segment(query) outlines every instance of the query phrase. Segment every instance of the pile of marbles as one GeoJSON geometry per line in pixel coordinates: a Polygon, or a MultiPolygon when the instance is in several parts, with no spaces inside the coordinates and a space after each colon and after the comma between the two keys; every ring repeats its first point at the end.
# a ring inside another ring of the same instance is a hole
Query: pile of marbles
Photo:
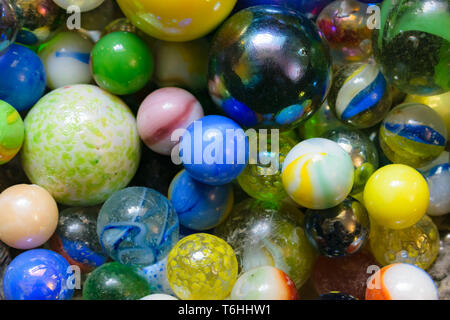
{"type": "Polygon", "coordinates": [[[190,300],[194,299],[269,300],[345,300],[450,299],[449,248],[450,176],[450,37],[450,4],[448,0],[313,0],[164,0],[0,0],[0,208],[0,300],[190,300]]]}

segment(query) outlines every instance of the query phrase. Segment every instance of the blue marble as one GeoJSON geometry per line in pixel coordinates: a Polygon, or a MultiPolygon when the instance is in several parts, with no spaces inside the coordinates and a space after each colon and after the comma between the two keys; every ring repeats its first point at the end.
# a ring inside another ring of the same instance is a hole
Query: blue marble
{"type": "Polygon", "coordinates": [[[97,252],[91,249],[85,242],[81,241],[72,240],[61,238],[62,244],[67,254],[75,260],[77,261],[81,261],[93,267],[97,267],[103,264],[107,261],[107,257],[100,252],[97,252]]]}
{"type": "Polygon", "coordinates": [[[224,221],[232,209],[234,197],[232,185],[228,184],[217,186],[206,185],[195,180],[184,169],[173,179],[169,188],[168,196],[176,211],[181,225],[190,229],[200,231],[211,229],[224,221]]]}
{"type": "Polygon", "coordinates": [[[100,210],[97,222],[97,233],[102,247],[111,258],[123,264],[139,266],[148,266],[164,258],[179,239],[179,222],[177,214],[169,200],[161,194],[153,189],[142,187],[130,187],[116,192],[109,197],[100,210]]]}
{"type": "Polygon", "coordinates": [[[73,293],[72,271],[69,267],[69,263],[60,255],[52,251],[44,249],[34,249],[25,252],[17,256],[9,265],[4,276],[3,285],[4,295],[7,300],[71,300],[73,293]]]}
{"type": "Polygon", "coordinates": [[[249,7],[259,5],[277,5],[296,10],[304,14],[309,18],[313,19],[317,17],[324,7],[334,0],[238,0],[236,5],[235,10],[240,10],[249,7]]]}
{"type": "Polygon", "coordinates": [[[341,115],[341,119],[347,120],[358,115],[363,113],[363,112],[375,107],[379,104],[381,99],[383,99],[387,89],[387,83],[384,77],[380,71],[374,80],[367,87],[363,88],[349,103],[347,107],[341,115]]]}
{"type": "Polygon", "coordinates": [[[432,128],[428,126],[417,124],[411,124],[393,123],[385,122],[384,126],[386,130],[390,131],[394,134],[416,142],[438,146],[445,146],[446,142],[446,138],[437,131],[432,128]]]}
{"type": "Polygon", "coordinates": [[[99,209],[95,207],[89,208],[80,207],[78,208],[68,208],[60,212],[60,215],[57,228],[55,233],[52,237],[49,242],[51,249],[60,254],[72,265],[76,265],[80,267],[81,271],[85,272],[89,272],[103,264],[107,261],[107,256],[104,252],[98,240],[96,230],[98,213],[99,209]]]}
{"type": "Polygon", "coordinates": [[[35,45],[39,43],[39,39],[36,35],[36,34],[30,31],[25,29],[22,29],[18,32],[16,41],[19,43],[27,45],[35,45]]]}
{"type": "Polygon", "coordinates": [[[39,99],[43,95],[46,85],[46,76],[43,64],[38,56],[31,50],[21,45],[12,44],[6,53],[0,56],[0,68],[1,72],[0,83],[0,100],[6,101],[19,111],[23,111],[32,107],[39,99]]]}
{"type": "Polygon", "coordinates": [[[192,123],[186,130],[181,139],[180,146],[180,157],[186,171],[195,179],[203,183],[211,185],[221,185],[226,184],[234,180],[244,169],[248,160],[248,150],[249,146],[248,139],[241,127],[235,122],[227,117],[215,115],[208,115],[192,123]]]}

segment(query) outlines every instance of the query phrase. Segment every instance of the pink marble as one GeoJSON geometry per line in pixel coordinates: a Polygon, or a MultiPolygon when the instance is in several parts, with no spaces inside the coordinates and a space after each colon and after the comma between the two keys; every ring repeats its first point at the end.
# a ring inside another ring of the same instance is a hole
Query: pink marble
{"type": "Polygon", "coordinates": [[[186,128],[194,121],[204,116],[203,108],[197,99],[190,93],[183,89],[172,87],[165,87],[157,90],[148,95],[139,108],[137,116],[137,123],[139,135],[147,147],[158,153],[165,155],[170,155],[172,148],[179,142],[175,141],[171,141],[171,136],[175,129],[186,128]]]}

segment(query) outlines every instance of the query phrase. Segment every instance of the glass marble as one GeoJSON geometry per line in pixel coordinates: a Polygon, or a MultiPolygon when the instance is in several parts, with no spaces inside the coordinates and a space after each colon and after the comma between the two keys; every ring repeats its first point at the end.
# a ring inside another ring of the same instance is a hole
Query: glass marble
{"type": "Polygon", "coordinates": [[[201,183],[190,177],[186,170],[182,170],[172,181],[169,188],[168,197],[176,211],[181,225],[191,229],[200,231],[214,228],[225,220],[229,214],[233,206],[234,200],[233,188],[231,184],[213,186],[201,183]]]}
{"type": "Polygon", "coordinates": [[[426,105],[415,103],[406,103],[398,106],[391,110],[383,122],[380,128],[379,142],[384,153],[393,163],[399,163],[408,165],[416,168],[421,167],[429,163],[440,155],[444,151],[446,144],[447,131],[443,120],[436,111],[426,105]]]}
{"type": "Polygon", "coordinates": [[[430,107],[436,111],[443,119],[446,125],[447,133],[447,141],[450,141],[450,107],[449,109],[450,101],[450,91],[439,95],[430,96],[426,96],[408,95],[404,101],[405,102],[412,102],[424,104],[430,107]]]}
{"type": "Polygon", "coordinates": [[[259,200],[276,202],[282,200],[288,196],[283,187],[281,176],[281,171],[283,162],[286,156],[289,152],[297,143],[295,140],[288,136],[261,131],[248,138],[257,146],[255,152],[250,154],[249,163],[244,170],[238,177],[237,180],[242,189],[250,196],[259,200]]]}
{"type": "Polygon", "coordinates": [[[64,11],[60,8],[51,0],[14,0],[15,9],[21,25],[21,29],[17,35],[16,41],[23,44],[33,46],[44,43],[51,38],[56,30],[64,24],[64,11]]]}
{"type": "Polygon", "coordinates": [[[143,88],[151,78],[154,66],[153,57],[146,43],[135,34],[121,31],[117,31],[106,35],[96,43],[91,53],[90,62],[94,79],[99,86],[114,94],[121,95],[134,93],[143,88]]]}
{"type": "Polygon", "coordinates": [[[96,231],[97,219],[99,208],[92,207],[65,208],[60,214],[56,230],[49,242],[51,249],[56,252],[62,255],[71,265],[75,265],[79,267],[81,271],[87,273],[103,264],[107,261],[107,257],[99,243],[96,231]]]}
{"type": "Polygon", "coordinates": [[[389,229],[381,226],[376,223],[371,223],[370,245],[371,250],[374,256],[380,264],[384,266],[398,262],[413,264],[425,270],[429,268],[436,258],[439,250],[439,233],[437,227],[426,214],[420,221],[410,227],[398,230],[389,229]]]}
{"type": "Polygon", "coordinates": [[[29,249],[38,247],[45,243],[52,235],[55,231],[58,221],[58,208],[56,202],[49,193],[43,188],[37,185],[18,184],[8,188],[0,194],[0,206],[2,209],[0,212],[0,240],[9,246],[18,249],[29,249]]]}
{"type": "Polygon", "coordinates": [[[353,255],[344,257],[335,257],[331,258],[323,256],[319,257],[316,262],[312,274],[312,278],[314,287],[319,294],[326,294],[331,291],[339,291],[347,293],[361,300],[364,300],[367,281],[370,275],[373,273],[372,268],[378,264],[371,254],[363,249],[353,255]]]}
{"type": "Polygon", "coordinates": [[[420,173],[411,167],[400,164],[391,164],[378,169],[368,180],[364,189],[364,204],[369,214],[370,218],[380,225],[392,229],[402,229],[410,227],[417,223],[425,215],[429,201],[429,192],[427,183],[420,173]]]}
{"type": "Polygon", "coordinates": [[[430,195],[430,199],[427,213],[431,216],[441,216],[450,213],[450,157],[448,152],[444,151],[438,159],[442,161],[432,161],[437,163],[432,165],[430,169],[422,172],[427,181],[430,195]]]}
{"type": "MultiPolygon", "coordinates": [[[[116,19],[123,18],[123,14],[115,0],[105,0],[101,5],[94,9],[87,12],[83,12],[82,15],[80,32],[81,32],[87,36],[94,42],[96,42],[100,39],[105,28],[116,19]]],[[[122,31],[127,31],[132,32],[129,30],[119,30],[122,31]]]]}
{"type": "Polygon", "coordinates": [[[450,71],[450,53],[450,33],[448,32],[450,23],[450,8],[448,0],[424,0],[420,1],[402,0],[388,0],[381,3],[381,14],[380,29],[374,30],[373,44],[375,57],[388,81],[405,93],[420,95],[437,95],[450,90],[450,82],[448,78],[450,71]]]}
{"type": "Polygon", "coordinates": [[[44,65],[37,55],[31,50],[21,45],[12,44],[6,52],[0,56],[0,70],[2,70],[2,75],[0,78],[0,99],[12,105],[19,112],[27,110],[33,106],[43,94],[46,86],[46,75],[44,65]]]}
{"type": "Polygon", "coordinates": [[[305,227],[306,235],[311,244],[323,255],[330,257],[338,257],[350,255],[359,251],[365,244],[369,235],[369,228],[370,224],[367,212],[363,205],[358,201],[351,198],[347,198],[341,203],[338,206],[324,210],[315,210],[307,209],[305,217],[305,227]]]}
{"type": "Polygon", "coordinates": [[[140,268],[140,270],[147,280],[150,285],[152,293],[160,293],[170,295],[175,295],[172,290],[169,283],[167,275],[167,257],[166,257],[151,265],[140,268]]]}
{"type": "Polygon", "coordinates": [[[110,262],[99,267],[89,274],[83,286],[83,300],[137,300],[150,294],[151,290],[147,281],[135,268],[121,264],[117,262],[110,262]]]}
{"type": "Polygon", "coordinates": [[[207,85],[207,65],[210,43],[206,38],[199,39],[187,42],[171,42],[158,40],[153,44],[152,51],[155,57],[155,69],[153,77],[153,81],[160,87],[176,86],[196,91],[206,89],[207,85]]]}
{"type": "Polygon", "coordinates": [[[331,108],[339,120],[350,126],[358,128],[368,128],[373,126],[382,121],[390,110],[392,103],[392,96],[390,86],[376,64],[371,63],[352,63],[342,66],[335,74],[333,78],[333,82],[327,99],[331,108]]]}
{"type": "Polygon", "coordinates": [[[98,216],[97,225],[97,235],[104,250],[113,259],[124,264],[140,266],[147,266],[164,258],[179,238],[179,221],[175,211],[168,199],[155,190],[143,187],[129,187],[113,193],[102,206],[98,216]]]}
{"type": "Polygon", "coordinates": [[[67,85],[76,84],[89,84],[92,80],[92,76],[89,64],[90,53],[93,47],[93,42],[78,32],[60,32],[48,42],[43,45],[39,48],[38,54],[44,65],[47,78],[47,88],[54,89],[67,85]]]}
{"type": "Polygon", "coordinates": [[[195,179],[203,183],[213,185],[222,185],[233,181],[244,169],[248,161],[248,156],[249,142],[247,137],[241,127],[234,121],[224,116],[212,115],[208,115],[190,124],[182,135],[180,145],[180,159],[188,173],[195,179]]]}
{"type": "Polygon", "coordinates": [[[15,12],[14,8],[9,0],[0,0],[0,55],[2,55],[15,40],[17,33],[19,29],[19,23],[18,18],[15,12]]]}
{"type": "Polygon", "coordinates": [[[175,294],[180,298],[184,300],[223,300],[229,295],[237,279],[238,267],[236,256],[232,248],[223,240],[213,235],[202,233],[197,233],[188,236],[180,240],[170,252],[167,261],[167,273],[170,284],[175,294]]]}
{"type": "Polygon", "coordinates": [[[439,298],[437,289],[431,277],[423,270],[413,265],[404,263],[396,263],[384,267],[373,275],[369,280],[365,298],[367,300],[438,300],[439,298]]]}
{"type": "Polygon", "coordinates": [[[288,154],[283,162],[282,179],[283,185],[289,196],[296,202],[304,207],[314,209],[325,209],[333,207],[342,202],[349,194],[352,188],[354,179],[354,170],[353,163],[348,153],[335,142],[324,138],[312,138],[303,141],[296,145],[288,154]]]}
{"type": "Polygon", "coordinates": [[[64,9],[69,9],[67,8],[71,6],[75,6],[79,7],[81,12],[84,12],[92,10],[96,8],[102,4],[105,0],[53,0],[57,5],[64,9]]]}
{"type": "Polygon", "coordinates": [[[331,80],[331,62],[328,47],[315,24],[297,11],[275,6],[257,6],[242,10],[235,14],[224,23],[215,35],[210,52],[208,75],[208,87],[211,96],[221,111],[245,127],[270,127],[288,129],[295,127],[314,113],[323,103],[328,92],[331,80]]]}
{"type": "Polygon", "coordinates": [[[307,281],[311,273],[316,256],[316,252],[307,239],[303,227],[303,215],[294,205],[285,202],[281,203],[264,202],[253,199],[247,199],[234,206],[233,210],[227,220],[216,228],[214,233],[229,243],[237,255],[241,274],[254,268],[268,265],[280,269],[287,274],[299,289],[307,281]]]}
{"type": "Polygon", "coordinates": [[[123,188],[130,182],[138,167],[141,147],[135,119],[128,107],[118,98],[95,86],[79,84],[60,88],[52,91],[43,97],[32,109],[25,118],[25,141],[21,153],[23,168],[32,182],[46,188],[59,203],[72,206],[90,206],[102,203],[114,192],[123,188]]]}
{"type": "Polygon", "coordinates": [[[264,266],[252,269],[244,273],[237,279],[230,296],[232,300],[298,300],[298,293],[294,283],[282,270],[271,266],[264,266]]]}
{"type": "Polygon", "coordinates": [[[167,87],[158,89],[154,91],[144,99],[138,110],[137,117],[137,123],[139,135],[148,148],[160,154],[166,155],[170,155],[174,146],[179,143],[179,139],[174,139],[173,134],[178,130],[185,129],[193,122],[203,117],[204,113],[203,109],[199,101],[189,92],[183,89],[174,87],[167,87]]]}
{"type": "Polygon", "coordinates": [[[301,123],[297,129],[298,134],[301,140],[306,140],[312,138],[317,138],[322,136],[326,132],[330,130],[344,126],[342,122],[337,119],[335,115],[332,111],[329,105],[327,99],[323,104],[310,118],[305,121],[301,123]]]}
{"type": "Polygon", "coordinates": [[[10,300],[71,300],[73,293],[71,278],[73,273],[67,261],[60,255],[52,251],[44,249],[36,249],[26,251],[15,257],[9,265],[5,273],[3,280],[3,287],[5,299],[10,300]]]}
{"type": "Polygon", "coordinates": [[[19,113],[9,104],[1,100],[0,101],[0,165],[4,164],[12,159],[19,151],[23,143],[25,131],[24,130],[24,125],[21,117],[19,113]]]}
{"type": "Polygon", "coordinates": [[[234,10],[241,10],[252,6],[261,5],[273,5],[282,6],[291,9],[297,10],[311,19],[315,19],[323,9],[323,8],[334,0],[238,0],[234,10]]]}
{"type": "Polygon", "coordinates": [[[130,19],[133,24],[151,36],[158,39],[177,42],[194,40],[207,34],[216,28],[229,14],[236,3],[236,0],[213,0],[209,1],[199,0],[190,0],[189,2],[176,0],[166,0],[162,1],[146,0],[138,0],[134,1],[124,0],[118,0],[117,2],[125,15],[130,19]]]}
{"type": "Polygon", "coordinates": [[[7,267],[11,261],[11,257],[9,248],[4,244],[0,241],[0,300],[4,300],[3,287],[3,282],[4,274],[6,271],[7,267]]]}
{"type": "Polygon", "coordinates": [[[369,178],[375,171],[378,167],[379,163],[379,159],[378,152],[375,145],[365,133],[354,129],[343,127],[331,130],[322,135],[322,137],[336,142],[350,155],[355,169],[354,172],[354,181],[352,189],[350,193],[352,195],[362,192],[366,183],[369,178]]]}
{"type": "Polygon", "coordinates": [[[330,47],[334,65],[341,65],[351,62],[360,62],[367,61],[370,57],[372,53],[372,45],[371,41],[372,31],[369,27],[369,19],[371,16],[368,12],[368,5],[354,0],[337,0],[326,6],[321,12],[316,21],[317,25],[327,40],[330,47]]]}

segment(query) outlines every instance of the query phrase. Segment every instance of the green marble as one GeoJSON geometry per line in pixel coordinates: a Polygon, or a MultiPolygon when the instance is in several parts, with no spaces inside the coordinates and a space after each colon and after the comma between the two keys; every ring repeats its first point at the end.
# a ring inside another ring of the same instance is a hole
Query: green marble
{"type": "Polygon", "coordinates": [[[103,265],[91,272],[84,283],[82,296],[84,300],[137,300],[150,294],[151,290],[147,280],[137,272],[134,268],[116,262],[112,262],[103,265]]]}
{"type": "Polygon", "coordinates": [[[1,100],[0,101],[0,165],[5,163],[9,161],[17,154],[21,147],[24,139],[24,125],[20,115],[11,105],[1,100]]]}
{"type": "Polygon", "coordinates": [[[420,95],[437,95],[450,90],[450,80],[448,76],[450,72],[450,6],[448,0],[425,0],[421,1],[403,0],[385,0],[381,6],[381,19],[380,30],[374,30],[374,54],[377,61],[382,66],[382,72],[393,85],[405,93],[420,95]]]}
{"type": "Polygon", "coordinates": [[[153,57],[146,43],[136,35],[132,33],[120,31],[108,34],[98,41],[91,52],[91,65],[94,78],[98,85],[103,88],[112,93],[120,95],[132,94],[143,88],[148,82],[152,75],[154,67],[153,57]]]}

